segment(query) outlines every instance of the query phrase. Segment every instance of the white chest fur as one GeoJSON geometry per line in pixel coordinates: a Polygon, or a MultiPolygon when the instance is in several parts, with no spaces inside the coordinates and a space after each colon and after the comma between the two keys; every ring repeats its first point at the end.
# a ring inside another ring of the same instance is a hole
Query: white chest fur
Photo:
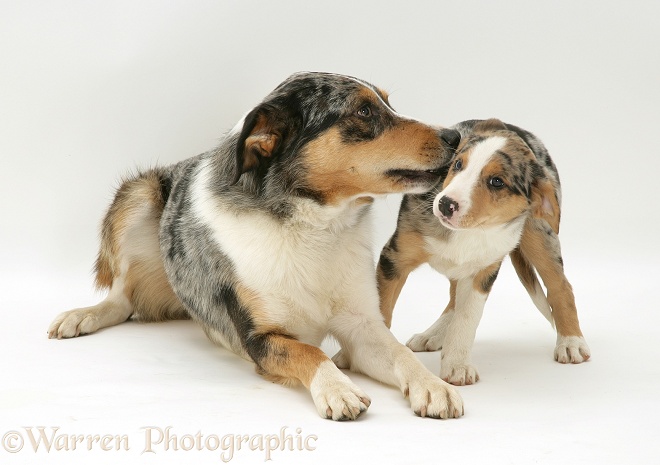
{"type": "Polygon", "coordinates": [[[431,255],[429,262],[431,266],[451,279],[459,279],[471,276],[493,263],[500,260],[516,247],[520,239],[524,222],[524,218],[509,224],[486,229],[453,230],[447,240],[429,237],[425,238],[427,250],[431,255]]]}
{"type": "Polygon", "coordinates": [[[372,252],[370,245],[370,222],[362,207],[349,206],[337,207],[320,206],[310,200],[300,200],[293,215],[283,221],[263,212],[236,212],[226,208],[220,199],[214,198],[206,187],[207,180],[203,167],[193,186],[195,215],[212,230],[213,238],[220,248],[230,259],[240,282],[260,295],[268,308],[262,309],[273,323],[282,325],[297,333],[299,339],[319,344],[326,332],[325,324],[336,309],[345,305],[344,300],[354,286],[355,280],[371,280],[375,283],[372,252]]]}

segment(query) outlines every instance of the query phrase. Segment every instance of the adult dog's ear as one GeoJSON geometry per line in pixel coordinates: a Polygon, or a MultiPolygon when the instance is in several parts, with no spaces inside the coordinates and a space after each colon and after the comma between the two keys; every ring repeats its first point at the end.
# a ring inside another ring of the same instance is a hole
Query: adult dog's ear
{"type": "Polygon", "coordinates": [[[251,111],[245,118],[243,126],[236,145],[236,167],[232,184],[237,183],[243,173],[267,167],[271,159],[281,147],[286,130],[286,124],[285,117],[274,107],[262,104],[251,111]]]}
{"type": "Polygon", "coordinates": [[[500,130],[506,130],[508,129],[505,124],[500,119],[492,118],[476,123],[473,129],[476,132],[484,132],[500,130]]]}
{"type": "Polygon", "coordinates": [[[560,209],[559,202],[557,198],[554,184],[544,176],[535,180],[531,190],[532,194],[532,212],[534,217],[546,220],[557,235],[559,233],[560,215],[560,209]]]}

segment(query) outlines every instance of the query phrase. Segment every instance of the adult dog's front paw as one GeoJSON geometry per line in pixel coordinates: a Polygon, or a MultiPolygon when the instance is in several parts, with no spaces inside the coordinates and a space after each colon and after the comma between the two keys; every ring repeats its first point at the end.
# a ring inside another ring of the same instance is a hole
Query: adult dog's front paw
{"type": "Polygon", "coordinates": [[[440,378],[449,383],[456,386],[471,385],[475,383],[479,380],[479,375],[475,367],[470,364],[455,364],[449,363],[447,359],[444,359],[441,364],[440,378]]]}
{"type": "Polygon", "coordinates": [[[438,418],[443,419],[454,418],[458,418],[464,414],[463,402],[459,393],[451,386],[440,379],[433,376],[426,376],[420,379],[411,381],[404,390],[404,395],[410,399],[411,406],[416,415],[423,417],[438,418]]]}
{"type": "Polygon", "coordinates": [[[319,365],[310,386],[310,391],[317,409],[321,417],[336,420],[354,420],[369,407],[371,399],[345,375],[335,367],[330,360],[319,365]]]}
{"type": "Polygon", "coordinates": [[[98,330],[100,326],[97,316],[87,308],[82,308],[64,312],[57,316],[51,324],[48,330],[48,335],[50,339],[55,338],[59,339],[76,337],[80,335],[92,333],[98,330]]]}
{"type": "Polygon", "coordinates": [[[554,351],[554,360],[564,364],[569,363],[578,364],[588,360],[591,356],[590,350],[583,336],[558,336],[557,340],[557,344],[554,351]]]}

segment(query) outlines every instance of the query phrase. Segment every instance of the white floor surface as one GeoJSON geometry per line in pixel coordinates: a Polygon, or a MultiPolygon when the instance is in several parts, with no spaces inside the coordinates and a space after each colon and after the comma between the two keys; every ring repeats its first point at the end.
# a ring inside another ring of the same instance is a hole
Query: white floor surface
{"type": "MultiPolygon", "coordinates": [[[[319,418],[307,391],[275,385],[256,375],[251,364],[212,344],[194,322],[182,321],[154,324],[128,323],[72,340],[48,340],[45,331],[52,317],[62,309],[93,303],[99,296],[85,290],[90,278],[73,281],[40,283],[40,293],[24,280],[10,281],[8,303],[0,333],[3,347],[0,370],[4,379],[0,393],[0,432],[3,436],[2,463],[201,463],[262,463],[269,458],[275,463],[385,463],[590,464],[655,463],[659,455],[657,419],[660,409],[657,393],[660,380],[660,356],[655,345],[657,314],[651,303],[657,275],[651,264],[632,263],[616,267],[581,264],[566,265],[577,296],[582,325],[594,357],[583,365],[560,365],[552,360],[554,338],[551,328],[531,304],[508,262],[502,269],[480,326],[472,356],[482,378],[476,385],[459,388],[467,409],[462,419],[442,421],[415,417],[401,393],[361,375],[349,374],[372,397],[372,406],[358,421],[337,423],[319,418]],[[72,436],[81,436],[75,451],[72,436]],[[22,449],[15,453],[5,452],[22,444],[22,449]],[[247,444],[236,436],[249,437],[247,444]]],[[[429,325],[446,302],[447,280],[424,266],[412,274],[395,310],[393,332],[402,341],[429,325]]],[[[439,353],[425,353],[418,356],[433,372],[439,372],[439,353]]],[[[330,340],[323,347],[331,355],[337,346],[330,340]]]]}

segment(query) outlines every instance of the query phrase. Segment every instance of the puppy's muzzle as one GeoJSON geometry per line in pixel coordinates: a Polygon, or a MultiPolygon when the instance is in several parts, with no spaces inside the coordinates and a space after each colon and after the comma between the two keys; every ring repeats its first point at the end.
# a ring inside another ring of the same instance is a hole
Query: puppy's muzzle
{"type": "MultiPolygon", "coordinates": [[[[453,214],[459,210],[459,204],[454,200],[446,196],[442,196],[437,202],[437,210],[444,218],[450,219],[453,215],[453,214]]],[[[435,211],[433,212],[436,213],[436,216],[439,216],[435,211]]]]}

